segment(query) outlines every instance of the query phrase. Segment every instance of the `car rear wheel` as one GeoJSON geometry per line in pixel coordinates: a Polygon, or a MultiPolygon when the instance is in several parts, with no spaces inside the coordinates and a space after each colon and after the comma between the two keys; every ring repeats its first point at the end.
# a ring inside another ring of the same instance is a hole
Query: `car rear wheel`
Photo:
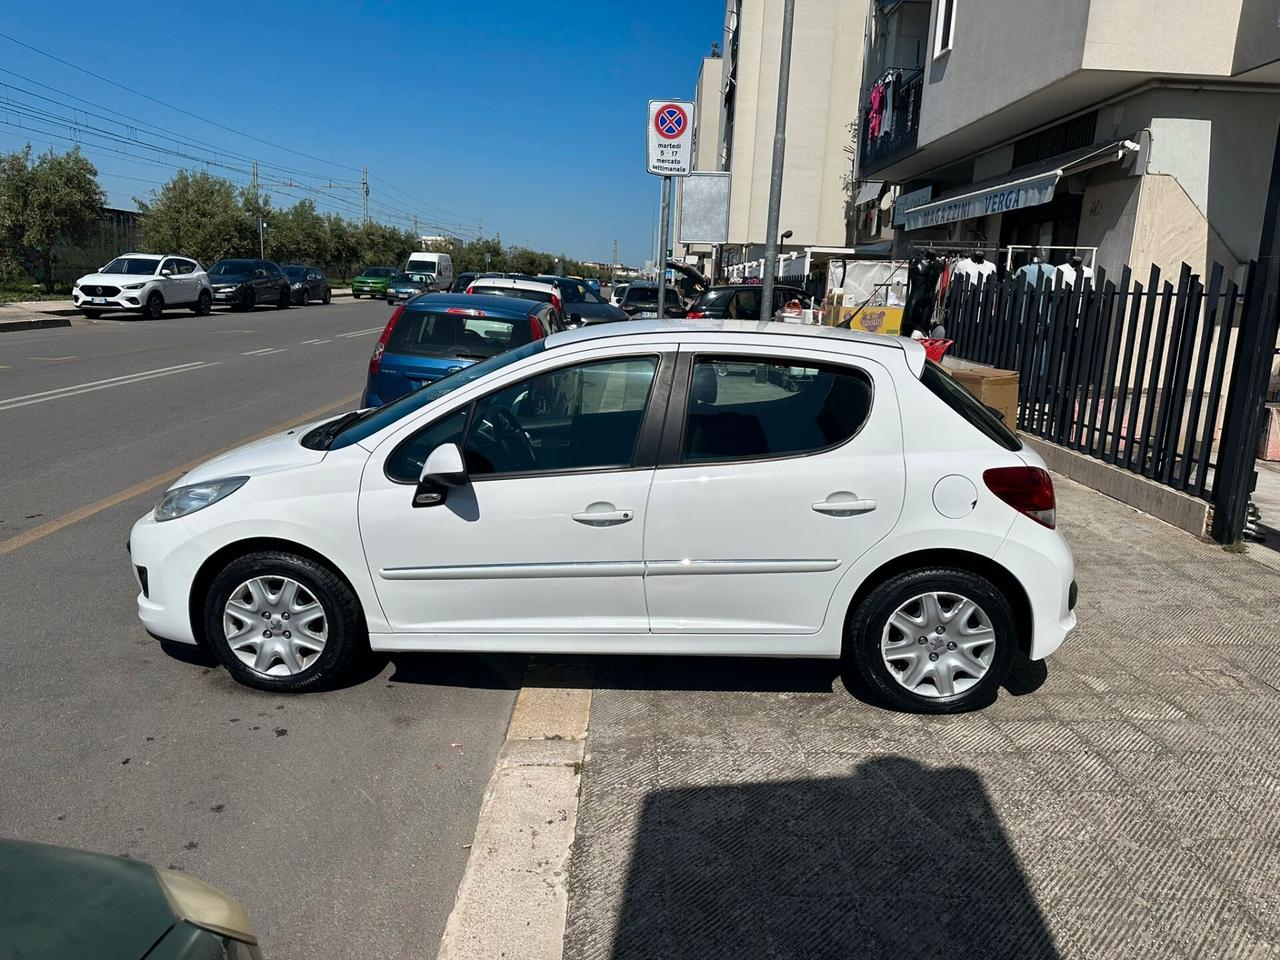
{"type": "Polygon", "coordinates": [[[148,319],[153,320],[157,320],[162,317],[164,308],[164,303],[162,295],[157,291],[153,291],[147,298],[144,308],[144,316],[148,319]]]}
{"type": "Polygon", "coordinates": [[[290,286],[286,285],[281,287],[279,297],[277,304],[277,309],[288,309],[292,304],[292,292],[290,286]]]}
{"type": "Polygon", "coordinates": [[[297,692],[330,686],[344,678],[367,643],[360,605],[350,586],[331,569],[315,560],[286,552],[256,552],[231,561],[215,578],[204,601],[204,631],[216,656],[236,681],[254,688],[276,692],[297,692]]]}
{"type": "Polygon", "coordinates": [[[332,295],[330,288],[326,287],[322,299],[322,303],[326,305],[330,304],[332,295]]]}
{"type": "Polygon", "coordinates": [[[956,568],[927,568],[900,573],[876,587],[855,610],[849,626],[846,653],[857,673],[882,699],[894,707],[918,713],[958,713],[984,706],[993,700],[1008,671],[1016,641],[1015,619],[1006,596],[985,577],[956,568]]]}
{"type": "Polygon", "coordinates": [[[206,290],[202,290],[199,295],[193,310],[194,313],[199,316],[206,316],[211,313],[212,305],[212,298],[210,293],[206,290]]]}

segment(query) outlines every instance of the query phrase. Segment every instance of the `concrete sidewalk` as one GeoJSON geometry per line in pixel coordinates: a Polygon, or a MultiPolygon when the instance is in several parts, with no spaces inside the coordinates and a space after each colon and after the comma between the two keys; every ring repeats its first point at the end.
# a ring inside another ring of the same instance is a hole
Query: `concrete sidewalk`
{"type": "Polygon", "coordinates": [[[818,662],[604,660],[598,663],[570,884],[565,956],[574,960],[653,958],[1107,958],[1280,957],[1280,649],[1275,640],[1280,574],[1248,557],[1226,553],[1074,483],[1058,480],[1059,517],[1078,558],[1081,630],[1045,665],[1020,664],[996,705],[975,715],[924,719],[871,707],[846,691],[835,664],[818,662]]]}

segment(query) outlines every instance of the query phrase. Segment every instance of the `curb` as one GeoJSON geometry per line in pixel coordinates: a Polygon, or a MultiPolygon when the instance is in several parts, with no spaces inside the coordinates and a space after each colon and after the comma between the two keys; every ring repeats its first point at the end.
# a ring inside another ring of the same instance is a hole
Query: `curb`
{"type": "Polygon", "coordinates": [[[45,316],[47,317],[28,318],[13,320],[0,320],[0,333],[71,326],[71,316],[45,316]]]}
{"type": "Polygon", "coordinates": [[[483,799],[468,861],[438,951],[437,960],[465,960],[504,957],[526,960],[561,960],[568,904],[568,861],[574,840],[592,692],[591,669],[584,665],[531,657],[506,735],[483,799]]]}

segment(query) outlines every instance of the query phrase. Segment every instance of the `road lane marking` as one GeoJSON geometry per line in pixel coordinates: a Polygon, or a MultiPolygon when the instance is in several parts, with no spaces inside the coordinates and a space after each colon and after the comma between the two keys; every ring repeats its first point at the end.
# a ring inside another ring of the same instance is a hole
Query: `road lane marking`
{"type": "Polygon", "coordinates": [[[77,359],[77,356],[57,356],[51,357],[37,356],[35,357],[28,357],[27,360],[52,361],[64,361],[77,359]]]}
{"type": "Polygon", "coordinates": [[[281,352],[287,352],[287,348],[273,348],[257,354],[257,356],[268,356],[273,354],[277,354],[281,352]]]}
{"type": "Polygon", "coordinates": [[[8,539],[0,541],[0,556],[43,539],[80,521],[171,483],[179,477],[212,458],[240,447],[310,421],[320,419],[329,413],[350,408],[359,401],[361,394],[355,393],[296,417],[216,451],[204,455],[181,466],[117,492],[88,505],[62,515],[8,539]]]}
{"type": "Polygon", "coordinates": [[[383,331],[384,325],[366,329],[336,334],[337,337],[344,338],[348,338],[367,335],[373,333],[383,331]]]}
{"type": "Polygon", "coordinates": [[[311,344],[316,345],[331,342],[331,340],[327,339],[313,339],[309,340],[302,341],[303,344],[311,344]]]}
{"type": "Polygon", "coordinates": [[[37,403],[68,397],[171,375],[206,368],[218,364],[218,362],[195,361],[185,364],[74,385],[22,396],[0,399],[0,412],[37,403]]]}
{"type": "Polygon", "coordinates": [[[250,351],[243,352],[241,356],[256,356],[271,352],[274,348],[266,347],[268,348],[262,348],[250,351]]]}

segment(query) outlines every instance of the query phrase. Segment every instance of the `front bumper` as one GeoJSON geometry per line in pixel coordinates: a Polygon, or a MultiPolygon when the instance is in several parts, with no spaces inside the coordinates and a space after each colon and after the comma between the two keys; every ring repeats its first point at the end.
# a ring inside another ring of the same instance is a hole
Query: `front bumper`
{"type": "Polygon", "coordinates": [[[220,291],[216,289],[212,290],[213,302],[217,304],[239,305],[243,301],[245,294],[245,288],[237,288],[229,291],[220,291]]]}
{"type": "Polygon", "coordinates": [[[159,523],[149,511],[134,524],[129,539],[130,558],[140,589],[137,599],[138,616],[149,632],[162,639],[188,644],[197,643],[189,608],[192,585],[206,554],[191,536],[182,518],[159,523]]]}
{"type": "Polygon", "coordinates": [[[386,289],[370,286],[352,285],[352,293],[357,294],[378,297],[382,297],[386,295],[386,289]]]}
{"type": "Polygon", "coordinates": [[[116,295],[109,297],[98,297],[85,294],[77,287],[72,294],[72,302],[75,307],[82,310],[102,311],[119,310],[140,310],[142,305],[140,298],[141,290],[122,290],[116,295]]]}
{"type": "Polygon", "coordinates": [[[406,301],[421,295],[423,291],[410,291],[388,290],[384,293],[387,300],[394,300],[406,301]]]}

